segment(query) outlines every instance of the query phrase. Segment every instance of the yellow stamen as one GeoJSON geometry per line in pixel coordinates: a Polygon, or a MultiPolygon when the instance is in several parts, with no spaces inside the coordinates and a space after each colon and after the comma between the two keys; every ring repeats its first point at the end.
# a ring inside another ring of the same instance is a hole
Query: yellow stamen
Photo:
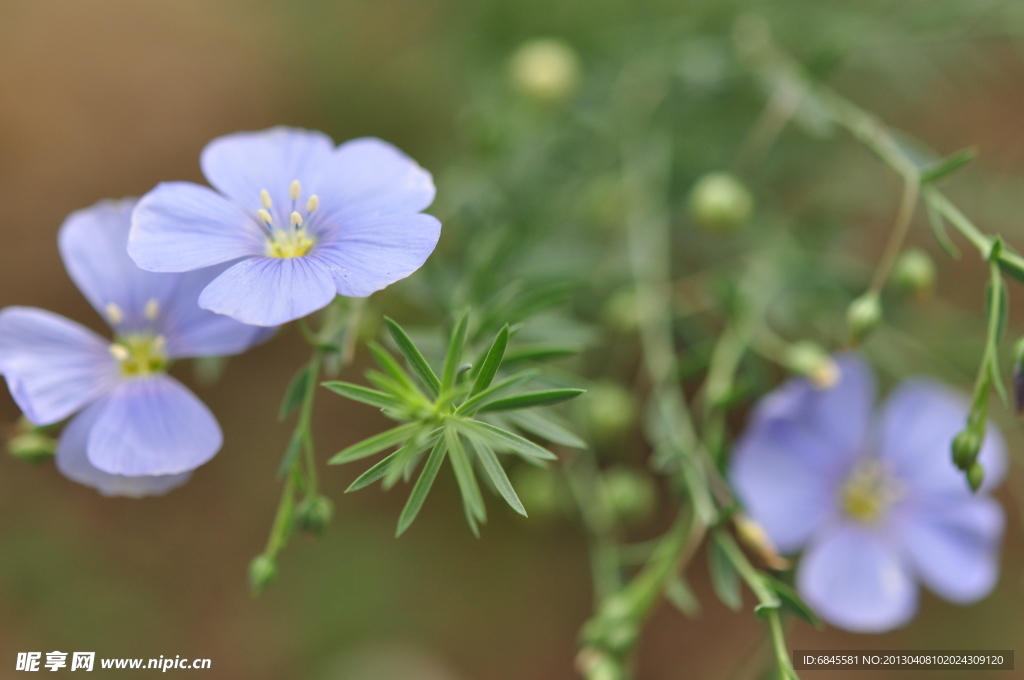
{"type": "Polygon", "coordinates": [[[892,505],[902,497],[902,491],[897,481],[890,476],[882,464],[876,460],[868,460],[858,464],[848,478],[843,488],[842,506],[847,516],[863,523],[874,523],[882,519],[892,505]]]}
{"type": "Polygon", "coordinates": [[[272,224],[272,219],[271,215],[268,210],[264,209],[258,210],[258,215],[261,221],[265,224],[269,226],[272,224]]]}
{"type": "Polygon", "coordinates": [[[310,196],[307,202],[307,212],[311,213],[317,210],[319,205],[319,200],[318,195],[314,194],[310,196]]]}
{"type": "Polygon", "coordinates": [[[292,181],[289,192],[290,199],[293,201],[297,201],[301,194],[301,184],[297,179],[292,181]]]}
{"type": "Polygon", "coordinates": [[[109,302],[105,307],[106,316],[109,322],[113,325],[118,325],[123,321],[124,317],[122,310],[115,302],[109,302]]]}
{"type": "Polygon", "coordinates": [[[109,346],[109,351],[114,358],[120,362],[126,361],[129,357],[129,352],[127,348],[120,344],[114,343],[109,346]]]}
{"type": "Polygon", "coordinates": [[[272,201],[269,193],[266,189],[260,190],[260,197],[263,208],[269,210],[272,206],[272,201]]]}
{"type": "Polygon", "coordinates": [[[155,299],[149,299],[146,303],[144,309],[144,316],[151,321],[156,319],[159,313],[159,302],[155,299]]]}
{"type": "Polygon", "coordinates": [[[290,217],[290,221],[293,228],[297,228],[303,226],[303,219],[301,215],[297,212],[293,211],[290,217]]]}
{"type": "Polygon", "coordinates": [[[166,354],[166,340],[163,335],[139,334],[122,336],[118,338],[118,342],[110,345],[110,352],[119,363],[122,376],[127,378],[142,377],[165,372],[168,361],[166,354]]]}

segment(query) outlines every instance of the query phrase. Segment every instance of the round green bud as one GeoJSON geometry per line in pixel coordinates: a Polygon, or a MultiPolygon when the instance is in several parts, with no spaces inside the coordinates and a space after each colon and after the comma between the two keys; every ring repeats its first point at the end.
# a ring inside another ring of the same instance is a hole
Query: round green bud
{"type": "Polygon", "coordinates": [[[601,478],[601,487],[606,503],[618,521],[625,524],[640,523],[650,518],[655,510],[657,499],[656,487],[649,475],[631,468],[615,467],[605,471],[601,478]]]}
{"type": "Polygon", "coordinates": [[[916,295],[925,295],[933,288],[936,278],[936,270],[934,262],[929,254],[922,250],[914,248],[906,251],[901,254],[894,266],[892,277],[892,282],[899,290],[916,295]]]}
{"type": "Polygon", "coordinates": [[[576,52],[564,42],[556,39],[545,38],[532,40],[519,47],[510,59],[510,73],[513,84],[520,92],[529,97],[540,101],[551,102],[563,101],[575,91],[579,81],[581,68],[576,52]]]}
{"type": "Polygon", "coordinates": [[[331,522],[334,510],[332,501],[324,496],[318,495],[305,498],[297,505],[295,517],[295,526],[297,530],[316,536],[322,535],[331,522]]]}
{"type": "Polygon", "coordinates": [[[524,506],[530,514],[530,518],[548,518],[558,516],[561,512],[565,503],[565,490],[558,475],[553,471],[532,466],[520,465],[511,470],[512,484],[524,506]]]}
{"type": "Polygon", "coordinates": [[[851,339],[855,343],[861,343],[876,329],[882,319],[882,307],[876,293],[868,292],[853,301],[847,309],[847,322],[851,339]]]}
{"type": "Polygon", "coordinates": [[[690,214],[700,227],[709,232],[718,233],[730,231],[746,223],[752,215],[754,205],[752,196],[746,187],[732,174],[724,172],[713,172],[705,175],[699,179],[692,189],[689,200],[690,214]]]}
{"type": "Polygon", "coordinates": [[[604,443],[613,442],[626,433],[633,425],[636,419],[636,405],[632,393],[618,384],[609,381],[595,384],[588,389],[588,393],[580,401],[581,406],[586,409],[586,418],[592,435],[597,442],[604,443]]]}
{"type": "Polygon", "coordinates": [[[799,374],[806,376],[814,386],[820,389],[826,389],[835,385],[839,378],[839,370],[835,361],[821,346],[809,341],[802,341],[792,344],[787,348],[784,359],[787,367],[799,374]]]}
{"type": "Polygon", "coordinates": [[[31,431],[16,436],[8,441],[8,450],[12,456],[30,464],[38,464],[51,459],[56,454],[57,443],[54,439],[37,431],[31,431]]]}
{"type": "Polygon", "coordinates": [[[967,479],[972,491],[977,492],[984,482],[984,470],[980,463],[974,462],[967,471],[967,479]]]}
{"type": "Polygon", "coordinates": [[[958,433],[954,438],[952,445],[953,462],[960,470],[969,471],[976,462],[982,445],[982,438],[977,434],[973,428],[968,427],[958,433]]]}
{"type": "Polygon", "coordinates": [[[261,554],[254,559],[250,564],[249,571],[250,587],[255,594],[259,594],[267,587],[273,583],[277,576],[277,567],[276,560],[271,556],[265,554],[261,554]]]}

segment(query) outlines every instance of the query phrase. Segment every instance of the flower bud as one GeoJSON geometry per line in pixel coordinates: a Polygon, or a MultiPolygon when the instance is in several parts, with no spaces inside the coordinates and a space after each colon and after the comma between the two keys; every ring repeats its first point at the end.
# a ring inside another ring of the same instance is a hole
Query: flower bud
{"type": "Polygon", "coordinates": [[[880,302],[876,293],[868,292],[853,301],[847,309],[847,322],[851,339],[856,344],[863,342],[878,326],[882,318],[882,310],[880,302]]]}
{"type": "Polygon", "coordinates": [[[974,462],[967,471],[967,480],[973,492],[978,492],[984,481],[984,470],[980,463],[974,462]]]}
{"type": "Polygon", "coordinates": [[[958,468],[965,471],[969,471],[976,462],[982,445],[982,438],[973,428],[969,426],[957,434],[953,440],[952,447],[953,461],[958,468]]]}
{"type": "Polygon", "coordinates": [[[922,250],[914,248],[903,252],[894,265],[892,276],[893,285],[901,291],[920,296],[926,295],[933,288],[936,277],[935,265],[930,255],[922,250]]]}
{"type": "Polygon", "coordinates": [[[8,441],[8,450],[12,456],[29,464],[39,464],[52,458],[56,452],[57,444],[54,439],[38,431],[30,431],[17,435],[8,441]]]}
{"type": "Polygon", "coordinates": [[[620,385],[610,381],[597,384],[589,388],[586,399],[580,402],[582,407],[586,409],[586,418],[592,435],[597,442],[602,443],[613,442],[625,434],[634,424],[636,417],[636,406],[632,394],[620,385]]]}
{"type": "Polygon", "coordinates": [[[328,498],[321,495],[304,498],[296,508],[295,525],[297,530],[316,536],[321,536],[329,525],[333,516],[333,504],[328,498]]]}
{"type": "Polygon", "coordinates": [[[790,565],[789,561],[779,555],[778,551],[762,526],[743,513],[737,513],[732,517],[738,538],[750,549],[760,556],[766,565],[773,569],[780,570],[788,569],[790,565]]]}
{"type": "Polygon", "coordinates": [[[275,558],[265,554],[261,554],[254,559],[250,564],[249,572],[250,586],[254,594],[259,594],[267,587],[274,582],[277,576],[277,566],[275,558]]]}
{"type": "Polygon", "coordinates": [[[690,214],[700,227],[709,232],[718,233],[730,231],[744,224],[750,217],[753,211],[753,199],[747,188],[732,174],[725,172],[713,172],[705,175],[698,180],[691,192],[689,202],[690,214]]]}
{"type": "Polygon", "coordinates": [[[789,346],[784,359],[787,367],[799,374],[806,376],[817,389],[826,389],[835,385],[839,378],[839,369],[834,359],[822,348],[817,344],[807,341],[801,341],[789,346]]]}
{"type": "Polygon", "coordinates": [[[538,101],[555,102],[565,100],[576,89],[580,76],[580,67],[579,60],[574,50],[562,41],[554,39],[535,39],[524,44],[517,49],[510,61],[510,71],[513,84],[522,93],[538,101]]]}
{"type": "Polygon", "coordinates": [[[609,469],[602,474],[601,487],[606,503],[618,521],[625,524],[640,523],[652,517],[656,504],[656,491],[654,483],[649,476],[634,469],[620,467],[609,469]]]}

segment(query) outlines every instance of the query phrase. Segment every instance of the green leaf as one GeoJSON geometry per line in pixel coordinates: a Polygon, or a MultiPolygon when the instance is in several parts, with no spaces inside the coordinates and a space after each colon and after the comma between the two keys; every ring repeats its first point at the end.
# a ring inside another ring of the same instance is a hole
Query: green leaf
{"type": "Polygon", "coordinates": [[[461,362],[466,340],[468,321],[468,312],[464,312],[459,318],[451,335],[442,372],[441,387],[441,392],[446,393],[453,387],[461,362]]]}
{"type": "Polygon", "coordinates": [[[511,450],[524,456],[542,460],[557,460],[556,456],[542,447],[520,436],[484,422],[466,419],[452,419],[456,427],[462,432],[475,440],[482,441],[499,450],[511,450]]]}
{"type": "Polygon", "coordinates": [[[538,372],[532,369],[517,373],[496,383],[462,403],[454,412],[458,415],[472,415],[483,404],[502,395],[518,385],[523,383],[536,376],[538,372]]]}
{"type": "Polygon", "coordinates": [[[925,201],[929,222],[935,237],[939,244],[952,259],[960,259],[960,252],[951,239],[946,231],[944,217],[936,210],[931,201],[925,201]]]}
{"type": "Polygon", "coordinates": [[[823,628],[823,623],[813,611],[802,599],[793,587],[767,574],[762,574],[764,581],[777,595],[782,603],[782,607],[800,617],[819,629],[823,628]]]}
{"type": "Polygon", "coordinates": [[[327,464],[340,464],[353,461],[373,455],[390,447],[400,444],[413,437],[416,433],[424,430],[423,426],[419,421],[402,425],[378,434],[346,448],[330,459],[327,464]]]}
{"type": "Polygon", "coordinates": [[[742,600],[740,586],[740,578],[735,568],[716,540],[708,543],[709,569],[713,588],[716,594],[723,603],[732,610],[737,611],[742,607],[742,600]]]}
{"type": "Polygon", "coordinates": [[[686,580],[681,575],[670,580],[665,589],[664,593],[667,600],[689,618],[693,618],[699,615],[701,610],[700,604],[696,596],[686,580]]]}
{"type": "Polygon", "coordinates": [[[400,408],[405,405],[404,401],[384,392],[342,381],[329,381],[321,383],[322,386],[335,393],[347,398],[379,408],[400,408]]]}
{"type": "Polygon", "coordinates": [[[471,398],[489,387],[501,363],[509,339],[509,328],[507,323],[498,334],[485,355],[470,394],[471,398]]]}
{"type": "Polygon", "coordinates": [[[477,411],[482,412],[509,410],[516,410],[555,404],[578,396],[587,391],[582,389],[555,389],[553,390],[541,391],[521,394],[489,402],[480,407],[477,411]]]}
{"type": "Polygon", "coordinates": [[[582,349],[577,345],[536,344],[532,345],[523,345],[507,351],[502,363],[507,366],[518,362],[531,361],[544,361],[578,354],[582,349]]]}
{"type": "Polygon", "coordinates": [[[986,313],[988,317],[988,330],[985,353],[988,363],[989,376],[994,388],[1005,406],[1009,401],[1006,389],[1000,372],[998,357],[998,344],[1005,332],[1008,313],[1008,295],[998,267],[993,261],[990,280],[986,292],[986,313]]]}
{"type": "Polygon", "coordinates": [[[522,430],[558,445],[580,449],[588,449],[587,443],[553,418],[552,414],[543,415],[534,411],[520,411],[502,414],[502,418],[522,430]]]}
{"type": "Polygon", "coordinates": [[[345,493],[353,492],[361,489],[377,481],[386,475],[391,466],[397,462],[399,455],[401,451],[399,450],[387,456],[369,469],[361,475],[346,489],[345,493]]]}
{"type": "Polygon", "coordinates": [[[510,482],[495,453],[485,442],[478,441],[475,446],[478,457],[489,477],[497,490],[504,500],[518,513],[525,517],[527,513],[510,482]]]}
{"type": "Polygon", "coordinates": [[[403,329],[392,318],[384,317],[389,331],[396,345],[407,361],[410,367],[420,380],[431,398],[436,399],[440,392],[441,384],[438,378],[423,356],[403,329]]]}
{"type": "Polygon", "coordinates": [[[297,428],[292,434],[289,440],[288,447],[279,467],[278,474],[278,478],[283,478],[287,475],[292,464],[299,454],[301,450],[303,441],[303,433],[297,428]]]}
{"type": "Polygon", "coordinates": [[[976,148],[966,148],[938,161],[926,166],[920,170],[920,181],[922,184],[936,181],[947,176],[975,158],[977,154],[976,148]]]}
{"type": "Polygon", "coordinates": [[[486,511],[481,493],[475,477],[472,465],[457,431],[451,427],[446,427],[445,436],[449,452],[449,458],[456,476],[462,498],[466,518],[474,534],[479,538],[479,528],[478,523],[486,521],[486,511]]]}
{"type": "Polygon", "coordinates": [[[298,371],[291,381],[286,391],[279,410],[278,417],[279,421],[282,421],[298,408],[303,401],[311,377],[310,372],[311,366],[307,363],[298,371]]]}
{"type": "Polygon", "coordinates": [[[370,341],[367,345],[381,369],[393,380],[407,391],[414,393],[420,393],[420,391],[413,382],[408,374],[387,350],[376,342],[370,341]]]}
{"type": "Polygon", "coordinates": [[[396,537],[401,536],[413,522],[420,511],[445,457],[447,447],[444,438],[440,438],[435,445],[419,477],[399,518],[396,534],[396,537]]]}
{"type": "Polygon", "coordinates": [[[443,433],[443,427],[438,427],[430,431],[421,430],[417,433],[397,451],[396,464],[391,467],[384,479],[382,485],[386,490],[391,488],[398,480],[404,478],[407,482],[418,463],[421,453],[434,446],[443,433]]]}

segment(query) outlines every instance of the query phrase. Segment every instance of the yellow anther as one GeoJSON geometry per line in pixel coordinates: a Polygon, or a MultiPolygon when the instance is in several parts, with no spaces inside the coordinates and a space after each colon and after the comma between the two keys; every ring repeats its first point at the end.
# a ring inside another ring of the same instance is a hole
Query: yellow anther
{"type": "Polygon", "coordinates": [[[272,206],[272,201],[269,193],[266,189],[260,190],[260,195],[261,203],[264,208],[269,210],[272,206]]]}
{"type": "Polygon", "coordinates": [[[152,351],[156,353],[162,354],[166,347],[166,338],[162,335],[157,335],[152,342],[152,351]]]}
{"type": "Polygon", "coordinates": [[[146,303],[144,309],[144,316],[151,321],[156,319],[159,313],[159,302],[155,299],[150,298],[146,303]]]}
{"type": "Polygon", "coordinates": [[[271,215],[268,210],[264,209],[260,209],[258,212],[259,219],[263,222],[268,226],[272,224],[272,219],[271,215]]]}
{"type": "Polygon", "coordinates": [[[300,182],[296,179],[291,182],[289,193],[290,199],[293,201],[297,201],[301,194],[301,186],[300,182]]]}
{"type": "Polygon", "coordinates": [[[319,199],[317,195],[313,193],[308,200],[306,206],[308,214],[316,211],[319,205],[319,199]]]}
{"type": "Polygon", "coordinates": [[[303,219],[301,215],[297,212],[293,211],[290,217],[290,221],[292,226],[297,228],[303,226],[303,219]]]}
{"type": "Polygon", "coordinates": [[[114,325],[118,325],[123,321],[124,317],[122,310],[115,302],[109,302],[105,307],[106,316],[109,322],[114,325]]]}
{"type": "Polygon", "coordinates": [[[124,362],[128,360],[130,356],[129,350],[125,346],[115,343],[109,346],[109,351],[114,358],[120,362],[124,362]]]}

